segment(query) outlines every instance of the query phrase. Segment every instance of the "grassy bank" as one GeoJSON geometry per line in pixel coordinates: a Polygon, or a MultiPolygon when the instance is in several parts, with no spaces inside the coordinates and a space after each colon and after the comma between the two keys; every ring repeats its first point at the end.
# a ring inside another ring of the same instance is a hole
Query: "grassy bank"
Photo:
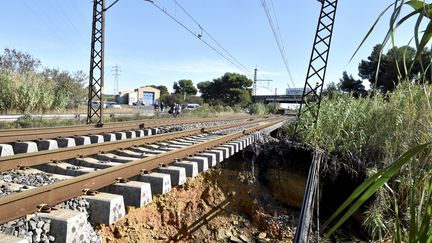
{"type": "MultiPolygon", "coordinates": [[[[411,148],[432,140],[432,85],[425,86],[403,83],[392,93],[378,95],[372,98],[362,98],[358,99],[343,94],[323,100],[320,111],[320,116],[316,126],[310,126],[300,133],[298,138],[305,143],[322,149],[328,154],[339,162],[336,167],[330,168],[330,173],[337,173],[338,167],[348,167],[352,170],[358,172],[362,171],[370,175],[390,164],[411,148]]],[[[428,185],[423,182],[430,180],[432,155],[431,150],[425,150],[406,166],[402,167],[398,174],[376,193],[374,198],[365,212],[363,225],[368,231],[371,236],[381,238],[391,237],[399,226],[402,232],[408,232],[411,218],[410,209],[415,207],[419,214],[423,214],[425,209],[421,207],[424,198],[429,195],[425,191],[428,185]],[[395,214],[395,207],[399,213],[395,214]]],[[[288,124],[284,127],[289,131],[293,130],[293,124],[288,124]]],[[[301,119],[313,119],[304,115],[301,119]]],[[[302,124],[312,124],[310,121],[302,124]]]]}

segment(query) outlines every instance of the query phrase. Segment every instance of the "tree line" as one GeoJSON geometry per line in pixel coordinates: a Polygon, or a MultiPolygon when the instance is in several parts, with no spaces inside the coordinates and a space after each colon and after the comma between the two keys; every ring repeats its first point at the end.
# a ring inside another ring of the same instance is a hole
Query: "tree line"
{"type": "MultiPolygon", "coordinates": [[[[87,98],[87,76],[84,72],[80,71],[73,73],[59,69],[43,67],[40,60],[27,53],[14,49],[5,48],[2,54],[0,54],[0,113],[5,114],[15,111],[23,114],[36,112],[45,113],[49,111],[78,108],[80,105],[84,105],[87,98]]],[[[234,73],[225,73],[223,76],[212,80],[198,83],[196,88],[192,80],[186,79],[179,80],[173,84],[174,93],[170,94],[166,86],[162,85],[153,85],[151,86],[160,90],[160,101],[170,105],[174,103],[196,103],[200,104],[207,103],[211,105],[228,106],[238,106],[245,107],[251,103],[251,91],[252,81],[243,75],[234,73]],[[203,95],[197,96],[198,91],[203,95]]]]}
{"type": "Polygon", "coordinates": [[[201,104],[206,103],[213,106],[236,106],[245,107],[251,104],[252,90],[251,88],[253,81],[245,76],[240,74],[227,72],[222,76],[209,81],[199,82],[196,88],[192,80],[183,79],[173,83],[174,94],[169,94],[167,88],[162,85],[153,87],[161,90],[160,101],[164,102],[169,105],[173,103],[196,103],[201,104]],[[195,95],[199,92],[202,93],[200,97],[195,95]]]}
{"type": "Polygon", "coordinates": [[[344,71],[338,83],[330,83],[327,89],[327,93],[331,93],[338,90],[349,93],[356,97],[363,97],[368,95],[362,80],[366,80],[370,83],[371,91],[379,91],[384,93],[393,92],[403,79],[419,84],[428,83],[432,83],[431,60],[432,53],[429,48],[425,48],[417,59],[415,58],[416,54],[416,50],[409,45],[400,47],[394,46],[385,53],[383,51],[384,46],[381,44],[376,44],[371,53],[366,60],[361,60],[358,67],[358,74],[361,79],[356,79],[351,75],[344,71]]]}
{"type": "Polygon", "coordinates": [[[86,90],[84,84],[87,78],[85,73],[81,71],[73,73],[51,68],[42,68],[40,61],[29,54],[13,49],[6,48],[0,56],[0,113],[6,114],[12,111],[16,111],[22,113],[29,113],[38,112],[45,113],[48,111],[75,108],[82,104],[86,97],[86,90]]]}

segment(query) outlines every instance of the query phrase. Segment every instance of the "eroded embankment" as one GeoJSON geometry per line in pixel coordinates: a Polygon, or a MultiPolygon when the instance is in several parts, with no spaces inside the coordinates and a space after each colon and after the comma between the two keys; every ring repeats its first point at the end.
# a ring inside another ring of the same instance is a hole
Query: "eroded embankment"
{"type": "Polygon", "coordinates": [[[259,172],[250,160],[255,156],[253,151],[238,154],[228,161],[223,162],[219,167],[201,174],[193,179],[189,179],[187,183],[173,189],[170,193],[160,196],[154,197],[151,204],[141,209],[130,209],[126,217],[112,226],[100,226],[100,232],[105,242],[167,242],[172,241],[189,242],[292,242],[298,215],[298,210],[287,207],[275,200],[265,186],[261,185],[257,179],[259,172]]]}
{"type": "MultiPolygon", "coordinates": [[[[110,226],[101,226],[99,230],[105,242],[168,242],[172,241],[181,242],[292,242],[298,220],[299,210],[302,201],[307,174],[311,159],[311,150],[303,146],[286,141],[281,141],[265,136],[262,141],[237,154],[210,171],[202,173],[182,186],[175,187],[170,193],[160,196],[153,197],[153,203],[141,209],[130,208],[126,217],[115,224],[110,226]]],[[[343,168],[338,168],[338,175],[333,175],[327,171],[323,171],[320,210],[324,214],[340,202],[356,183],[351,179],[346,177],[346,173],[343,168]]]]}

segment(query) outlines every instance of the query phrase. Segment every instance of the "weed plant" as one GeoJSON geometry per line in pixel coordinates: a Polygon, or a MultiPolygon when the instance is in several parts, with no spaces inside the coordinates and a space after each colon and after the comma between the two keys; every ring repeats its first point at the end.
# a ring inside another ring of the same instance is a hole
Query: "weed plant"
{"type": "MultiPolygon", "coordinates": [[[[341,94],[330,99],[324,98],[320,111],[320,117],[316,125],[311,125],[299,134],[302,141],[321,148],[328,152],[336,152],[346,160],[372,167],[381,168],[393,161],[413,146],[429,141],[432,137],[432,99],[432,86],[421,86],[403,82],[394,93],[376,95],[372,98],[354,98],[350,95],[341,94]]],[[[312,116],[305,116],[303,119],[312,121],[312,116]]],[[[303,124],[313,124],[310,122],[299,122],[303,124]]]]}
{"type": "MultiPolygon", "coordinates": [[[[370,169],[377,168],[346,200],[329,219],[323,228],[332,225],[326,236],[331,234],[369,199],[375,196],[375,200],[369,205],[364,223],[372,237],[382,240],[391,240],[395,242],[432,242],[432,131],[431,86],[418,86],[411,84],[412,79],[403,76],[402,73],[411,73],[414,61],[409,65],[405,60],[402,66],[397,66],[399,81],[403,83],[395,92],[387,96],[377,95],[371,101],[361,105],[360,110],[367,112],[354,118],[343,120],[355,107],[339,105],[336,107],[345,108],[340,115],[332,115],[340,125],[332,125],[318,122],[317,130],[313,133],[326,135],[323,125],[333,128],[333,132],[336,138],[329,140],[330,144],[323,146],[329,149],[335,149],[345,156],[358,159],[358,163],[364,163],[370,169]],[[344,124],[352,122],[360,126],[349,130],[350,125],[344,124]],[[370,105],[370,110],[362,110],[365,105],[370,105]],[[364,121],[359,124],[358,119],[364,121]]],[[[421,70],[414,78],[415,82],[419,84],[430,83],[430,71],[432,67],[424,65],[421,57],[430,43],[432,36],[432,4],[422,0],[395,0],[380,15],[370,29],[355,52],[363,45],[385,12],[390,11],[389,28],[383,40],[383,46],[391,40],[393,47],[395,42],[395,32],[401,25],[411,25],[413,30],[413,41],[416,49],[415,60],[420,60],[421,70]]],[[[319,139],[315,141],[322,146],[324,140],[319,139]]],[[[304,138],[310,141],[311,137],[303,134],[304,138]]],[[[326,106],[332,104],[332,101],[326,101],[326,106]]],[[[378,91],[375,83],[374,92],[378,91]]]]}
{"type": "MultiPolygon", "coordinates": [[[[338,161],[342,161],[344,166],[350,167],[353,171],[366,170],[371,177],[381,170],[393,165],[393,163],[409,149],[428,142],[432,141],[432,85],[420,85],[404,82],[392,93],[376,95],[372,97],[362,98],[354,98],[348,94],[341,94],[323,100],[320,111],[320,117],[316,124],[301,131],[298,135],[302,141],[314,147],[317,146],[333,156],[338,157],[338,161]]],[[[365,213],[364,226],[375,239],[395,234],[396,225],[406,232],[411,218],[410,214],[411,202],[416,205],[420,204],[422,199],[431,194],[424,194],[425,187],[421,187],[418,191],[413,192],[413,183],[419,183],[423,186],[425,180],[430,177],[430,169],[432,158],[432,153],[424,151],[419,157],[414,157],[411,166],[401,166],[398,177],[391,180],[375,194],[375,198],[371,203],[365,213]],[[394,208],[388,208],[395,203],[396,199],[399,216],[396,217],[394,208]]],[[[301,117],[309,122],[298,121],[302,124],[311,124],[312,117],[307,115],[301,117]]],[[[292,131],[294,125],[288,124],[285,129],[292,131]]],[[[423,207],[418,213],[424,212],[423,207]]],[[[334,173],[338,168],[332,168],[334,173]]]]}

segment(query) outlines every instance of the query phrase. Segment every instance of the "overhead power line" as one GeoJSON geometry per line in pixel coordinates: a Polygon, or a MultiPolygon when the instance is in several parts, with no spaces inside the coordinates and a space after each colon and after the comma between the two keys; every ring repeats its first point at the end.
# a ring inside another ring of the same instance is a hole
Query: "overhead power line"
{"type": "Polygon", "coordinates": [[[169,13],[167,9],[160,6],[151,0],[144,0],[144,1],[152,3],[155,7],[165,14],[191,34],[198,38],[202,42],[208,47],[243,72],[252,79],[253,77],[253,73],[243,65],[230,53],[214,38],[202,27],[202,25],[193,18],[189,12],[176,1],[174,0],[174,3],[181,8],[184,13],[190,18],[191,18],[194,23],[200,28],[200,33],[196,33],[173,15],[169,13]],[[204,33],[222,50],[219,50],[208,42],[205,39],[204,33]]]}
{"type": "Polygon", "coordinates": [[[239,65],[245,70],[248,70],[248,71],[251,75],[251,72],[237,60],[234,56],[221,45],[209,32],[198,23],[184,7],[179,4],[177,0],[173,0],[173,1],[176,5],[180,7],[180,8],[186,15],[190,17],[192,21],[198,25],[198,26],[202,31],[204,33],[212,40],[226,53],[239,65]]]}
{"type": "MultiPolygon", "coordinates": [[[[272,15],[268,6],[266,0],[260,0],[260,1],[269,23],[275,40],[284,63],[285,67],[290,79],[291,83],[294,88],[295,85],[293,79],[292,74],[289,67],[288,60],[282,38],[275,10],[272,0],[270,0],[274,16],[276,21],[274,23],[272,15]]],[[[290,89],[290,85],[288,82],[287,85],[290,89]]]]}

